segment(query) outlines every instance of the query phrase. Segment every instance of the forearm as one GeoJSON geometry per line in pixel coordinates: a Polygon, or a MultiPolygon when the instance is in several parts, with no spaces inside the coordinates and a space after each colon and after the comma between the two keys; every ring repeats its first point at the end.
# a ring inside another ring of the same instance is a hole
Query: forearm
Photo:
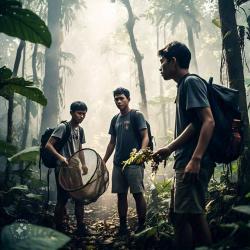
{"type": "Polygon", "coordinates": [[[184,144],[194,135],[195,131],[194,125],[191,122],[182,133],[174,140],[169,144],[165,147],[167,148],[172,152],[174,151],[184,144]]]}
{"type": "Polygon", "coordinates": [[[109,143],[107,147],[105,155],[103,159],[105,163],[107,162],[109,158],[112,154],[114,150],[115,146],[115,144],[109,143]]]}
{"type": "Polygon", "coordinates": [[[200,131],[200,134],[197,145],[194,152],[192,156],[193,159],[196,159],[201,160],[206,150],[211,138],[213,134],[214,126],[214,121],[212,120],[208,120],[203,123],[203,124],[200,131]]]}
{"type": "Polygon", "coordinates": [[[142,142],[141,149],[146,149],[148,146],[149,141],[148,134],[147,136],[143,137],[142,142]]]}
{"type": "Polygon", "coordinates": [[[58,152],[52,144],[48,142],[45,147],[47,149],[59,160],[60,160],[64,157],[62,155],[58,153],[58,152]]]}
{"type": "Polygon", "coordinates": [[[84,153],[82,150],[79,152],[79,156],[82,166],[85,166],[86,165],[84,153]]]}

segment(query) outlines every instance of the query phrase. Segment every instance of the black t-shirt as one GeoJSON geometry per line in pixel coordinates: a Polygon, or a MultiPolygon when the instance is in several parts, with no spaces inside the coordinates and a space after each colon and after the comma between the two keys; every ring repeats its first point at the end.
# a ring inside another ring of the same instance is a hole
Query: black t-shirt
{"type": "MultiPolygon", "coordinates": [[[[209,101],[207,95],[207,87],[205,83],[201,79],[196,76],[191,75],[181,79],[178,85],[176,101],[176,110],[175,133],[175,138],[179,136],[185,129],[190,123],[193,123],[197,131],[194,137],[187,142],[180,148],[175,151],[175,163],[174,168],[177,169],[184,168],[190,160],[197,145],[200,131],[200,126],[201,124],[197,115],[196,109],[201,108],[210,107],[209,101]]],[[[209,164],[214,165],[214,164],[209,155],[206,151],[202,160],[201,165],[205,165],[209,164]]]]}
{"type": "MultiPolygon", "coordinates": [[[[117,166],[121,166],[122,161],[124,161],[128,159],[132,151],[135,147],[138,151],[140,148],[138,138],[132,124],[131,123],[131,111],[124,115],[119,114],[117,118],[116,119],[116,115],[112,120],[110,125],[109,134],[115,137],[116,139],[116,145],[114,159],[114,165],[117,166]]],[[[144,118],[143,114],[137,111],[136,110],[135,122],[135,126],[136,124],[138,130],[142,130],[147,128],[145,119],[144,118]]]]}

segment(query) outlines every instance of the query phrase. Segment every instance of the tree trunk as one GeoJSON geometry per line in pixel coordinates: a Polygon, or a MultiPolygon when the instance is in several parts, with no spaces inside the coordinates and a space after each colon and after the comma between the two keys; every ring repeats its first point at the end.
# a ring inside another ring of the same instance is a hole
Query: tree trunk
{"type": "Polygon", "coordinates": [[[40,131],[40,135],[48,127],[52,127],[56,126],[58,122],[59,110],[59,95],[58,90],[60,82],[59,75],[59,69],[60,49],[61,43],[60,34],[61,30],[60,25],[61,12],[62,0],[48,0],[48,27],[52,35],[52,44],[50,48],[46,48],[45,55],[45,75],[43,85],[43,90],[48,102],[47,106],[43,110],[40,131]]]}
{"type": "Polygon", "coordinates": [[[145,85],[143,70],[142,65],[142,60],[143,58],[138,50],[135,39],[133,30],[135,23],[135,18],[132,11],[131,5],[129,0],[121,0],[121,1],[125,6],[128,12],[128,20],[126,24],[126,27],[129,35],[131,47],[133,51],[137,65],[138,70],[139,84],[142,102],[142,111],[144,114],[147,119],[148,117],[147,100],[146,96],[145,85]]]}
{"type": "MultiPolygon", "coordinates": [[[[162,78],[163,77],[159,76],[160,93],[160,100],[161,110],[163,122],[163,134],[165,138],[167,134],[167,130],[166,115],[166,105],[164,101],[163,84],[162,78]]],[[[157,38],[157,51],[159,51],[159,26],[158,24],[156,28],[157,38]]],[[[165,41],[165,26],[164,28],[164,43],[165,41]]]]}
{"type": "MultiPolygon", "coordinates": [[[[7,135],[6,140],[8,143],[12,143],[13,141],[13,122],[14,104],[14,94],[8,98],[8,110],[7,129],[7,135]]],[[[15,77],[17,76],[18,70],[20,63],[22,51],[25,45],[25,41],[21,40],[18,47],[15,60],[12,76],[15,77]]],[[[10,172],[10,163],[7,161],[5,172],[5,177],[4,182],[6,189],[9,180],[10,172]]]]}
{"type": "Polygon", "coordinates": [[[244,81],[243,65],[238,33],[237,29],[236,16],[235,18],[236,11],[234,3],[234,0],[219,0],[219,10],[221,23],[222,41],[224,52],[225,50],[227,68],[229,80],[230,87],[239,90],[239,103],[242,114],[244,125],[244,131],[245,139],[244,143],[245,147],[245,151],[243,155],[240,159],[238,174],[238,178],[239,190],[241,194],[243,194],[250,191],[250,169],[248,165],[250,161],[249,142],[249,123],[247,106],[246,97],[246,93],[244,81]]]}
{"type": "Polygon", "coordinates": [[[198,68],[197,60],[196,58],[195,45],[193,35],[193,31],[191,25],[186,22],[185,21],[186,29],[187,29],[188,41],[189,46],[192,56],[191,62],[197,74],[199,73],[198,68]]]}

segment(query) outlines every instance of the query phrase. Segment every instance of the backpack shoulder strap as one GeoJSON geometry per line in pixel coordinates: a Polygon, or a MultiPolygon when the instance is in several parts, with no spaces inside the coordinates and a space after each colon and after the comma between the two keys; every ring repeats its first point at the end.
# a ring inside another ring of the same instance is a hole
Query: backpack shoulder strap
{"type": "Polygon", "coordinates": [[[80,140],[81,142],[83,140],[83,136],[84,132],[82,127],[80,126],[79,126],[80,140]]]}
{"type": "Polygon", "coordinates": [[[132,128],[134,131],[136,135],[138,141],[141,143],[141,136],[140,131],[138,127],[136,118],[137,116],[137,111],[139,111],[135,109],[131,109],[130,114],[130,120],[132,128]]]}
{"type": "Polygon", "coordinates": [[[61,139],[59,142],[59,149],[61,149],[65,144],[68,140],[70,136],[71,132],[71,127],[69,123],[70,122],[65,121],[61,122],[65,125],[66,129],[66,130],[61,139]]]}

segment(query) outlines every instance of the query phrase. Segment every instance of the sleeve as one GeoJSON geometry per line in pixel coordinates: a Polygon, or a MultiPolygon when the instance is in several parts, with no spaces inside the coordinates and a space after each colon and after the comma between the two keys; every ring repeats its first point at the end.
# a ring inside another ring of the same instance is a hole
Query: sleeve
{"type": "Polygon", "coordinates": [[[82,136],[80,136],[80,145],[81,144],[87,143],[86,142],[84,130],[81,126],[80,128],[80,132],[81,130],[80,135],[81,135],[82,132],[82,136]]]}
{"type": "Polygon", "coordinates": [[[200,79],[196,77],[190,77],[185,81],[186,89],[186,109],[187,111],[194,108],[200,108],[209,107],[209,101],[207,95],[207,87],[205,83],[200,79]]]}
{"type": "Polygon", "coordinates": [[[63,136],[66,131],[66,125],[62,123],[60,123],[55,129],[52,134],[51,136],[54,137],[61,139],[62,139],[63,136]]]}
{"type": "Polygon", "coordinates": [[[146,129],[147,127],[145,119],[142,113],[138,111],[136,112],[137,116],[136,114],[136,120],[137,128],[140,130],[146,129]]]}
{"type": "Polygon", "coordinates": [[[117,115],[112,118],[109,130],[109,134],[112,136],[116,137],[115,122],[117,120],[118,116],[117,115]]]}

